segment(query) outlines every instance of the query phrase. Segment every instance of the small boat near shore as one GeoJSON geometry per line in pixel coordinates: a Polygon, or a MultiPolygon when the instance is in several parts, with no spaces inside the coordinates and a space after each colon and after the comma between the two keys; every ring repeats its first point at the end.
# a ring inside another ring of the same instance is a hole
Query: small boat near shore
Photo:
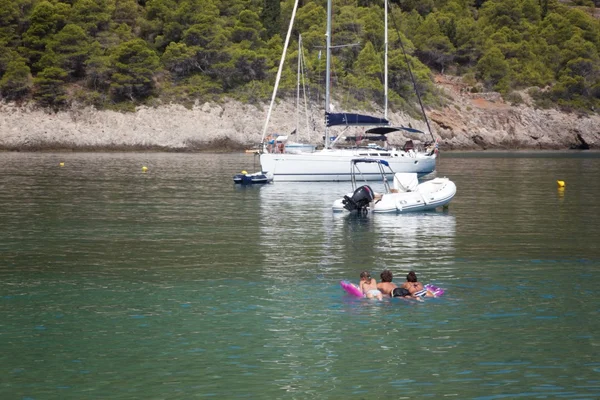
{"type": "Polygon", "coordinates": [[[269,183],[273,181],[273,174],[269,173],[257,172],[249,174],[247,171],[241,171],[241,173],[234,175],[233,180],[235,184],[247,185],[254,184],[265,184],[269,183]]]}
{"type": "Polygon", "coordinates": [[[417,173],[394,173],[386,160],[362,158],[351,160],[351,168],[352,192],[334,201],[332,208],[334,212],[359,212],[366,213],[370,212],[377,213],[400,213],[426,211],[447,206],[456,194],[456,185],[448,178],[436,178],[419,183],[417,173]],[[377,193],[368,185],[357,187],[356,176],[361,174],[359,166],[362,164],[370,165],[376,164],[379,168],[384,188],[384,193],[377,193]],[[386,176],[393,173],[393,187],[389,186],[386,176]]]}

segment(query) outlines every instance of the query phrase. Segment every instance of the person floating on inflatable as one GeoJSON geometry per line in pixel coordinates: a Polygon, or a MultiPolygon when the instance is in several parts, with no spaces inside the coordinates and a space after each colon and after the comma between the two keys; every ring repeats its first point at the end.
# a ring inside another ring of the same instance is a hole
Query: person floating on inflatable
{"type": "Polygon", "coordinates": [[[411,295],[407,289],[403,288],[399,288],[396,284],[392,282],[393,276],[392,272],[386,269],[380,274],[381,282],[377,284],[377,288],[385,295],[392,297],[410,297],[411,295]]]}
{"type": "Polygon", "coordinates": [[[410,294],[414,297],[418,298],[425,297],[435,297],[435,294],[427,289],[422,283],[418,282],[417,276],[414,271],[410,271],[407,275],[405,284],[403,282],[402,288],[408,290],[410,294]]]}
{"type": "Polygon", "coordinates": [[[405,282],[399,287],[392,282],[393,276],[390,270],[385,270],[380,274],[382,282],[377,283],[375,279],[371,278],[368,271],[363,271],[360,275],[360,281],[358,286],[348,281],[344,280],[340,282],[341,287],[350,295],[360,298],[377,298],[381,300],[383,296],[398,297],[406,299],[413,299],[422,300],[423,297],[439,297],[443,295],[445,290],[431,284],[422,285],[418,280],[414,271],[410,271],[405,282]]]}
{"type": "Polygon", "coordinates": [[[381,292],[377,287],[377,281],[371,277],[369,271],[364,271],[360,273],[360,280],[359,287],[364,294],[366,298],[372,299],[373,298],[377,298],[378,300],[382,300],[383,296],[381,292]]]}

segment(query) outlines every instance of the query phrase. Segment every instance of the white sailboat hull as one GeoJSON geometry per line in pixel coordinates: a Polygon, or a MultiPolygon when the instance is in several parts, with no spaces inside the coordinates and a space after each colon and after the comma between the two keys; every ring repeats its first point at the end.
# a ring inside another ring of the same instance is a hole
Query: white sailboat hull
{"type": "Polygon", "coordinates": [[[287,142],[285,145],[285,152],[288,153],[294,154],[301,153],[311,153],[315,151],[317,145],[304,143],[291,142],[287,142]]]}
{"type": "MultiPolygon", "coordinates": [[[[382,159],[387,161],[392,169],[397,172],[407,172],[416,173],[420,176],[428,174],[434,171],[436,167],[436,154],[429,155],[424,153],[397,150],[389,151],[362,148],[357,149],[323,149],[312,153],[286,154],[263,153],[260,157],[262,171],[272,173],[275,182],[282,181],[350,181],[352,176],[350,165],[352,159],[361,158],[382,159]]],[[[381,175],[379,169],[376,165],[366,165],[361,171],[365,180],[381,180],[381,175]]]]}

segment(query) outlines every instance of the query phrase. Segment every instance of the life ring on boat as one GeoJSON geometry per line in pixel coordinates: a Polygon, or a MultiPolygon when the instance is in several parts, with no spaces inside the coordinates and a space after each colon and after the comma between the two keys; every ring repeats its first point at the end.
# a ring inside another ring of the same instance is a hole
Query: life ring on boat
{"type": "Polygon", "coordinates": [[[342,280],[341,282],[340,280],[340,285],[344,291],[345,291],[352,296],[361,298],[365,296],[364,295],[360,289],[356,286],[348,281],[342,280]]]}

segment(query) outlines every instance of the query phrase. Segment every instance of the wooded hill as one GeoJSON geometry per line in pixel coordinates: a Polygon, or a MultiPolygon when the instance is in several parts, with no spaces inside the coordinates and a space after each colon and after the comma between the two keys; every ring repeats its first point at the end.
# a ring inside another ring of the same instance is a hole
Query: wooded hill
{"type": "MultiPolygon", "coordinates": [[[[217,101],[225,97],[260,104],[270,98],[294,1],[288,0],[160,0],[0,0],[0,98],[4,101],[31,102],[56,110],[75,104],[93,105],[100,109],[132,110],[136,105],[217,101]]],[[[407,109],[415,102],[415,93],[406,63],[408,59],[425,102],[435,103],[438,98],[432,83],[433,71],[461,75],[473,91],[498,91],[511,102],[520,102],[518,91],[527,88],[539,107],[556,106],[590,112],[600,110],[600,22],[592,16],[600,1],[585,0],[566,2],[554,0],[391,0],[389,23],[389,95],[391,107],[407,109]]],[[[383,0],[334,0],[333,45],[355,45],[336,48],[333,53],[332,76],[338,99],[351,107],[366,108],[383,97],[383,51],[384,47],[383,0]]],[[[325,63],[326,0],[302,0],[299,6],[281,84],[283,93],[295,96],[297,72],[298,36],[302,35],[312,100],[322,99],[325,63]]]]}

